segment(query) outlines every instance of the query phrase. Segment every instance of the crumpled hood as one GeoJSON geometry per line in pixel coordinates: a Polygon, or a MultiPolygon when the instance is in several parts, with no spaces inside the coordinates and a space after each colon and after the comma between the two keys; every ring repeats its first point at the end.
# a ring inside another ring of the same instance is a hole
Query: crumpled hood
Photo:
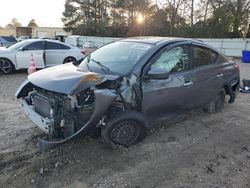
{"type": "Polygon", "coordinates": [[[69,64],[65,64],[45,69],[39,71],[28,76],[28,80],[33,84],[41,88],[52,91],[60,93],[73,95],[91,86],[93,86],[101,83],[107,80],[114,80],[118,77],[117,76],[109,75],[105,75],[98,73],[82,70],[75,66],[71,63],[67,63],[69,64]]]}

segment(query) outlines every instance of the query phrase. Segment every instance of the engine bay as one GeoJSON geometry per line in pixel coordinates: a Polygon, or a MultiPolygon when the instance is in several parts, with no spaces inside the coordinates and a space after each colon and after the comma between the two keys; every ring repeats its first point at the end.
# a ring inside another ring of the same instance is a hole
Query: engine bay
{"type": "Polygon", "coordinates": [[[53,119],[54,125],[49,127],[48,134],[50,139],[64,139],[72,135],[84,125],[90,119],[92,115],[94,110],[95,96],[93,91],[89,88],[73,96],[52,92],[42,89],[36,89],[35,91],[31,91],[27,97],[26,96],[26,101],[29,101],[29,105],[31,105],[35,112],[45,118],[53,119]]]}

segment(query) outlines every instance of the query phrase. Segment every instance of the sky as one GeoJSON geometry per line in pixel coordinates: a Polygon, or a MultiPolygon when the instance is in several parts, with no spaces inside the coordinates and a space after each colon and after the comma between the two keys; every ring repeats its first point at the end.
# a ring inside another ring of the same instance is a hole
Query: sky
{"type": "Polygon", "coordinates": [[[61,20],[64,9],[65,0],[0,0],[0,26],[4,28],[7,24],[11,22],[12,18],[17,18],[17,19],[23,26],[27,26],[29,22],[31,19],[35,19],[35,20],[38,25],[38,26],[45,27],[62,27],[63,25],[62,21],[61,20]]]}

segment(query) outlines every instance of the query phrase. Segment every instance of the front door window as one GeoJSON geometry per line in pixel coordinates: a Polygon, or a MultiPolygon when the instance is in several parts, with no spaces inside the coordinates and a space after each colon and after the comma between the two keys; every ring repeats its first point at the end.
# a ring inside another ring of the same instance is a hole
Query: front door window
{"type": "Polygon", "coordinates": [[[190,69],[190,61],[189,50],[188,46],[177,46],[179,47],[175,47],[169,50],[165,50],[160,54],[159,54],[154,62],[151,67],[152,70],[156,70],[153,72],[157,72],[158,69],[159,71],[159,73],[165,72],[166,73],[172,73],[179,72],[190,69]]]}

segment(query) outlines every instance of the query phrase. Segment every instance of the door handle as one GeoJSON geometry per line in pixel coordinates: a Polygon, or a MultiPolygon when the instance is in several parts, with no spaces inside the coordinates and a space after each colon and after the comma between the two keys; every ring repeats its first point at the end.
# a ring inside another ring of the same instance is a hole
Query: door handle
{"type": "Polygon", "coordinates": [[[188,82],[184,83],[184,86],[187,87],[193,85],[193,82],[188,82]]]}
{"type": "Polygon", "coordinates": [[[215,76],[218,78],[221,78],[225,75],[223,74],[219,74],[215,76]]]}

